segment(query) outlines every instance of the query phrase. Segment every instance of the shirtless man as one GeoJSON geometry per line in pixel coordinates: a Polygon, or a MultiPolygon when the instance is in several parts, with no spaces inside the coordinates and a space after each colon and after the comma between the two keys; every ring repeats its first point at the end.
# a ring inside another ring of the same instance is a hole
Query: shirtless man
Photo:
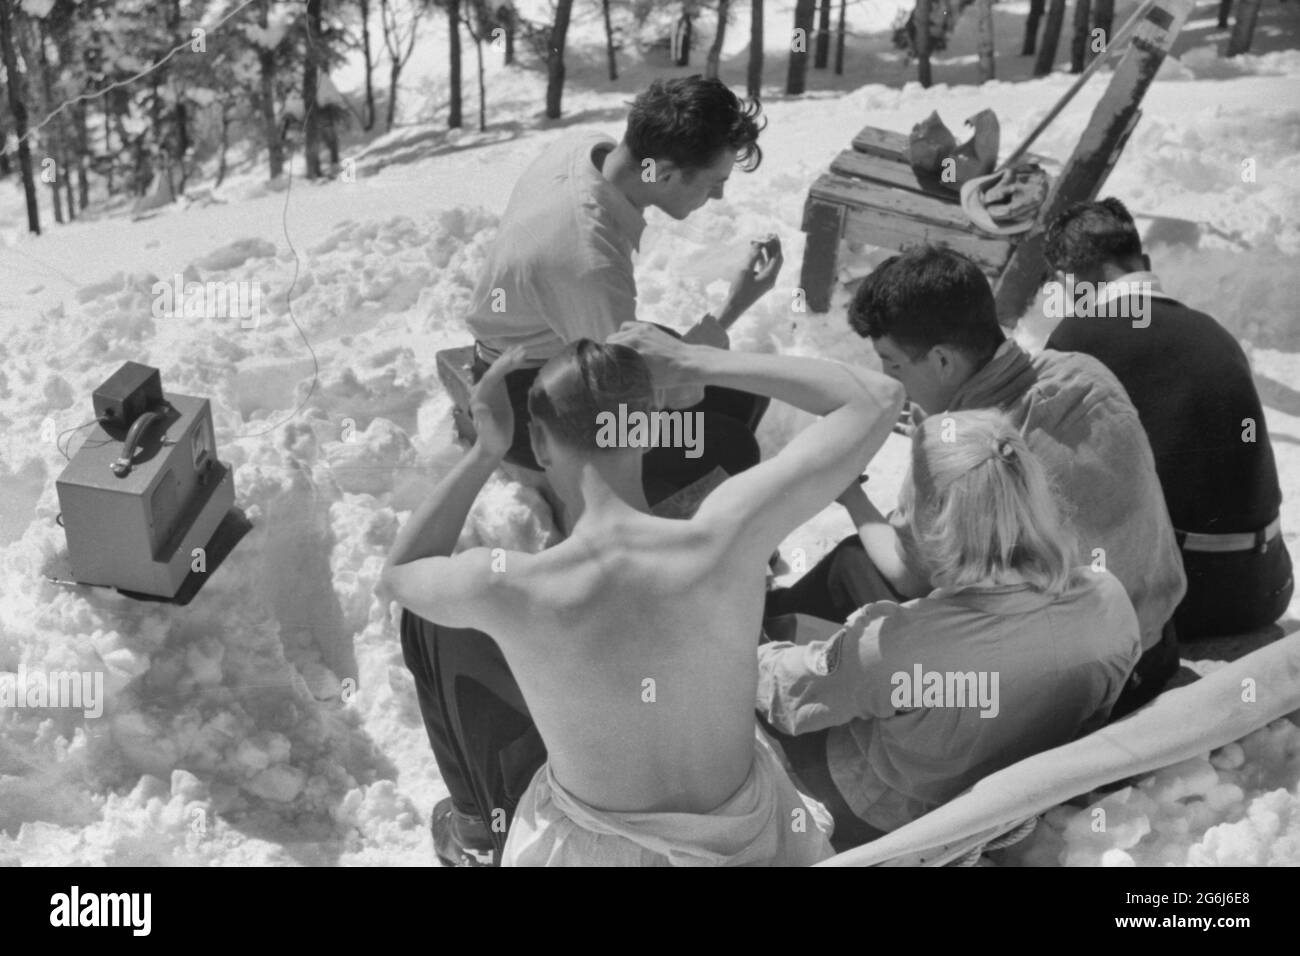
{"type": "Polygon", "coordinates": [[[385,595],[432,622],[491,634],[504,653],[550,755],[519,803],[504,850],[505,864],[812,863],[830,853],[823,836],[809,821],[787,776],[755,731],[756,644],[761,624],[767,557],[789,532],[823,508],[860,472],[888,435],[902,404],[902,388],[882,375],[822,360],[737,353],[682,342],[642,323],[630,323],[604,346],[586,339],[569,345],[543,368],[529,394],[531,445],[562,505],[565,541],[537,555],[474,549],[451,555],[474,497],[512,444],[513,415],[503,382],[524,358],[517,348],[506,352],[483,377],[472,396],[477,442],[400,531],[381,580],[385,595]],[[650,515],[641,480],[641,448],[597,446],[599,413],[651,409],[653,388],[719,384],[778,399],[822,417],[771,459],[725,481],[687,521],[650,515]]]}

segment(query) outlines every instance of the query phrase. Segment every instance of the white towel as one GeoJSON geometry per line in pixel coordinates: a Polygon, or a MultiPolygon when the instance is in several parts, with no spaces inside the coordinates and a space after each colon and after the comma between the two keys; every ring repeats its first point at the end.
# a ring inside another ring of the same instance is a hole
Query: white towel
{"type": "Polygon", "coordinates": [[[591,807],[560,786],[547,763],[538,770],[516,811],[504,849],[502,866],[633,866],[810,865],[830,857],[833,851],[814,814],[776,759],[769,743],[756,734],[753,767],[743,787],[711,813],[643,812],[608,812],[591,807]]]}

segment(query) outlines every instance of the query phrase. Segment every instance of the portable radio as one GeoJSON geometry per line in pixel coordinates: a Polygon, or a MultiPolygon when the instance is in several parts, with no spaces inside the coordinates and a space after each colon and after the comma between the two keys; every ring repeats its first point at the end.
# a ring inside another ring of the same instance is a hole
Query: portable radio
{"type": "Polygon", "coordinates": [[[208,399],[162,392],[158,369],[128,361],[94,392],[93,403],[98,423],[60,475],[56,485],[67,540],[70,577],[78,583],[109,586],[169,599],[174,598],[199,564],[199,549],[206,549],[234,502],[232,470],[216,458],[211,409],[208,399]]]}

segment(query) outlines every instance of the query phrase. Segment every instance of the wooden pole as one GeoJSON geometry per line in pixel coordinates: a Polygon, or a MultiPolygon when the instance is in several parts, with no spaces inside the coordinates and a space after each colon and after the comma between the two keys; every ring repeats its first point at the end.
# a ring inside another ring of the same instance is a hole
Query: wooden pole
{"type": "Polygon", "coordinates": [[[1239,0],[1237,7],[1237,13],[1227,48],[1227,56],[1231,57],[1250,51],[1255,26],[1261,0],[1239,0]]]}
{"type": "Polygon", "coordinates": [[[1021,56],[1035,55],[1038,28],[1045,9],[1045,0],[1031,0],[1030,7],[1026,21],[1021,56]]]}
{"type": "Polygon", "coordinates": [[[1073,23],[1073,34],[1071,40],[1071,72],[1075,74],[1082,72],[1087,58],[1086,54],[1088,45],[1091,4],[1090,0],[1075,0],[1075,5],[1073,23]]]}
{"type": "Polygon", "coordinates": [[[980,83],[995,79],[995,65],[994,32],[992,0],[977,0],[978,18],[978,35],[977,39],[980,83]]]}
{"type": "Polygon", "coordinates": [[[1034,76],[1045,76],[1052,72],[1054,65],[1065,13],[1066,0],[1049,0],[1041,45],[1038,51],[1034,69],[1034,76]]]}
{"type": "Polygon", "coordinates": [[[1012,325],[1028,305],[1044,278],[1043,246],[1045,227],[1071,204],[1095,198],[1138,119],[1141,101],[1191,11],[1194,0],[1157,0],[1134,29],[1133,40],[1120,61],[1107,88],[1096,107],[1073,152],[1040,209],[1034,228],[1018,243],[997,284],[996,295],[999,319],[1012,325]]]}
{"type": "Polygon", "coordinates": [[[930,87],[932,82],[930,54],[931,0],[917,0],[913,21],[915,29],[915,40],[918,59],[918,79],[921,85],[926,88],[930,87]]]}

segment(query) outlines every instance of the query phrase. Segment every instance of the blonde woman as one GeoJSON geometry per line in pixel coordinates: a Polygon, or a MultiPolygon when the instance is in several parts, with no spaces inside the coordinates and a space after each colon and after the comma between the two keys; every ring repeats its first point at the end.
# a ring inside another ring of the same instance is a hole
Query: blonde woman
{"type": "Polygon", "coordinates": [[[1103,724],[1141,653],[1138,620],[1122,585],[1098,563],[1082,567],[1040,463],[1001,411],[977,410],[929,417],[914,434],[910,472],[900,499],[918,553],[912,556],[929,571],[933,592],[905,603],[879,601],[861,608],[830,639],[803,644],[776,642],[761,645],[758,710],[783,746],[798,778],[836,817],[835,847],[842,850],[888,832],[939,806],[986,775],[1034,753],[1062,744],[1103,724]]]}

